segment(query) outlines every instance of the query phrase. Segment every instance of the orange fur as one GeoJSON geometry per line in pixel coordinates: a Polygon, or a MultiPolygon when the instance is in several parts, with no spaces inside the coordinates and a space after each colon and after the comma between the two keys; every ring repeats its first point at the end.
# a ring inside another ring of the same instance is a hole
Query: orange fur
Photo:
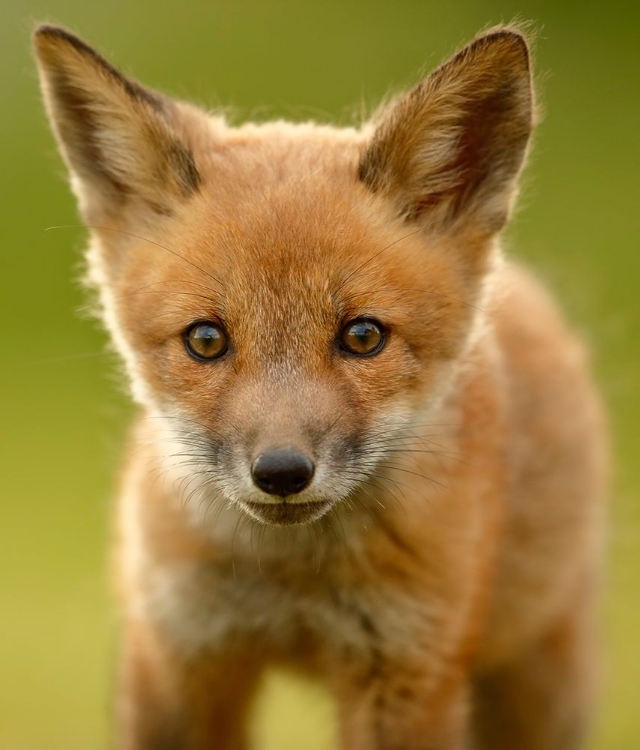
{"type": "Polygon", "coordinates": [[[267,664],[285,664],[314,674],[332,688],[340,707],[342,745],[350,750],[460,750],[465,747],[561,750],[583,747],[592,709],[594,649],[592,631],[606,463],[601,412],[581,346],[531,274],[503,261],[496,237],[508,217],[534,122],[527,44],[517,29],[498,28],[479,37],[375,121],[355,130],[280,122],[236,127],[128,81],[85,44],[62,29],[42,27],[34,34],[44,96],[92,240],[88,255],[90,281],[99,291],[104,320],[125,363],[140,410],[118,510],[117,578],[123,616],[123,643],[117,700],[118,746],[130,750],[173,748],[236,750],[246,747],[245,723],[257,679],[267,664]],[[308,457],[314,472],[301,490],[274,492],[257,483],[255,461],[277,448],[308,457]],[[187,355],[184,335],[198,320],[216,326],[228,336],[228,351],[205,363],[187,355]],[[339,344],[344,328],[361,319],[376,322],[385,338],[381,350],[360,358],[339,344]]]}

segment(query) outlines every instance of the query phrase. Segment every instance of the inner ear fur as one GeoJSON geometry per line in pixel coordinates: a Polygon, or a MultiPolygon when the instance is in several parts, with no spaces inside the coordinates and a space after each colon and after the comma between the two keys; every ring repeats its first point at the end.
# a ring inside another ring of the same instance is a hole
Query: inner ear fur
{"type": "Polygon", "coordinates": [[[174,103],[124,76],[88,45],[65,29],[45,25],[36,29],[33,40],[47,112],[67,165],[79,184],[82,201],[89,203],[89,210],[109,211],[131,198],[142,199],[159,211],[167,211],[172,200],[188,197],[200,187],[200,175],[189,147],[179,136],[173,124],[178,114],[174,103]]]}
{"type": "Polygon", "coordinates": [[[382,115],[360,161],[359,178],[373,192],[387,195],[406,219],[423,219],[436,226],[473,225],[474,229],[490,234],[499,230],[507,220],[519,172],[523,164],[533,124],[534,109],[528,45],[523,34],[513,28],[498,28],[478,37],[435,71],[382,115]]]}

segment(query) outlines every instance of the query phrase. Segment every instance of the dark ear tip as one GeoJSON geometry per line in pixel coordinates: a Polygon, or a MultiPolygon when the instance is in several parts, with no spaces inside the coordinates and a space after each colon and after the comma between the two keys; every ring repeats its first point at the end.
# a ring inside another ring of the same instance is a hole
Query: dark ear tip
{"type": "Polygon", "coordinates": [[[37,25],[33,32],[32,37],[33,41],[36,45],[62,39],[63,40],[67,41],[69,37],[73,36],[69,31],[62,27],[44,23],[37,25]]]}
{"type": "Polygon", "coordinates": [[[517,28],[510,26],[501,26],[490,30],[475,39],[470,45],[474,47],[491,48],[504,54],[512,54],[519,57],[528,63],[530,56],[529,44],[527,35],[517,28]]]}
{"type": "Polygon", "coordinates": [[[81,54],[88,54],[95,57],[95,51],[78,37],[63,27],[47,24],[40,24],[35,29],[32,36],[33,45],[37,53],[45,53],[47,49],[52,49],[63,46],[69,46],[81,54]]]}
{"type": "Polygon", "coordinates": [[[507,25],[503,26],[498,26],[488,30],[480,35],[478,39],[497,40],[506,40],[513,43],[524,45],[526,46],[527,42],[527,37],[525,33],[516,27],[507,25]]]}

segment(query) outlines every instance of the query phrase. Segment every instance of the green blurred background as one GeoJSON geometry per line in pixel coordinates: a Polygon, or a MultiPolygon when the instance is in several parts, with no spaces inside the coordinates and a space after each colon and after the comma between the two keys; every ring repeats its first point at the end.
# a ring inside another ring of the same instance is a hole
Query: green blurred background
{"type": "MultiPolygon", "coordinates": [[[[611,507],[610,552],[602,619],[606,651],[603,699],[593,749],[630,750],[640,747],[640,445],[637,426],[640,331],[640,210],[638,203],[640,108],[639,3],[472,0],[461,2],[396,0],[303,2],[122,0],[94,4],[85,0],[3,1],[0,34],[2,113],[0,118],[1,178],[1,450],[2,501],[0,507],[0,749],[5,750],[93,750],[108,746],[110,696],[116,638],[115,617],[108,593],[107,554],[111,504],[130,408],[112,356],[104,354],[105,337],[82,312],[85,299],[77,280],[85,232],[78,228],[44,231],[52,225],[77,224],[75,207],[41,107],[28,36],[35,20],[63,23],[90,41],[124,69],[154,87],[212,106],[235,105],[243,116],[335,119],[348,124],[363,101],[372,104],[390,88],[410,83],[480,29],[516,17],[533,20],[538,30],[537,71],[544,112],[518,213],[506,237],[513,254],[535,266],[564,303],[567,313],[592,344],[596,369],[611,411],[618,463],[611,507]]],[[[259,704],[256,731],[265,750],[329,750],[334,734],[332,705],[319,689],[273,675],[259,704]]]]}

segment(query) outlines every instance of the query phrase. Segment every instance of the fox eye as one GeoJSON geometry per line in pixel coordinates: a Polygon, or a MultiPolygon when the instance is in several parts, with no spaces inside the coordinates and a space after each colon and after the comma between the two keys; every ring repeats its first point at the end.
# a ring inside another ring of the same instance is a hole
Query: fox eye
{"type": "Polygon", "coordinates": [[[196,323],[187,329],[183,335],[184,344],[187,351],[194,359],[201,361],[209,361],[223,356],[226,352],[228,348],[228,340],[225,331],[218,325],[212,322],[205,321],[196,323]]]}
{"type": "Polygon", "coordinates": [[[351,321],[343,328],[340,335],[340,345],[342,349],[352,354],[360,356],[371,356],[376,354],[381,351],[385,344],[385,334],[382,325],[374,319],[362,318],[351,321]]]}

